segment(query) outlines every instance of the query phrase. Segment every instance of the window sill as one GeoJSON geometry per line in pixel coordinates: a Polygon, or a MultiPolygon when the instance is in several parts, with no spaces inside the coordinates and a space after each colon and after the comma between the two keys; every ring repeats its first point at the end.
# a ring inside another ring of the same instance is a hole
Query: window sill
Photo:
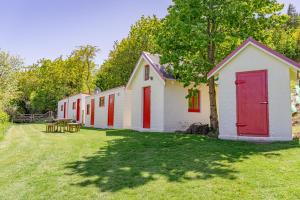
{"type": "Polygon", "coordinates": [[[200,113],[200,109],[194,110],[196,109],[189,109],[188,112],[196,112],[200,113]]]}

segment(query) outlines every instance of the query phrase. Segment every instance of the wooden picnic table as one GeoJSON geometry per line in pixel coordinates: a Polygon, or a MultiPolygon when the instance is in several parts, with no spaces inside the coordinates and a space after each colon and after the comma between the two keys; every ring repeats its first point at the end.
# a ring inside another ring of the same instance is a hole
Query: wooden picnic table
{"type": "Polygon", "coordinates": [[[64,131],[72,132],[76,132],[80,131],[80,124],[78,123],[72,123],[73,120],[71,119],[54,119],[54,122],[52,123],[47,123],[46,126],[46,132],[66,132],[64,131]]]}
{"type": "Polygon", "coordinates": [[[68,123],[67,126],[67,131],[70,132],[76,132],[80,131],[80,124],[78,123],[68,123]]]}
{"type": "Polygon", "coordinates": [[[72,122],[72,119],[55,119],[54,121],[56,122],[57,128],[56,132],[62,132],[66,131],[67,125],[67,124],[72,122]]]}

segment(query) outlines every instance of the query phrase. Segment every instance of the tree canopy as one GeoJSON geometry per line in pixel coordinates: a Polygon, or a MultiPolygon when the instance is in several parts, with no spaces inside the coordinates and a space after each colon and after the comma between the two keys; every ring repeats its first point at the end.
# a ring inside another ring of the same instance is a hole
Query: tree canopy
{"type": "Polygon", "coordinates": [[[142,52],[142,51],[155,52],[157,48],[155,37],[157,33],[161,26],[161,22],[158,18],[154,16],[155,17],[143,17],[134,24],[131,28],[129,33],[127,37],[120,41],[121,42],[116,41],[114,46],[110,53],[108,58],[102,65],[99,70],[97,74],[96,84],[101,90],[105,90],[126,84],[129,79],[132,72],[142,52]]]}
{"type": "MultiPolygon", "coordinates": [[[[273,0],[262,0],[258,1],[248,0],[245,1],[235,0],[173,0],[173,5],[169,8],[169,12],[163,22],[162,28],[158,38],[158,42],[163,63],[169,63],[172,67],[172,73],[186,86],[192,85],[196,86],[203,82],[207,82],[206,76],[215,64],[227,55],[243,41],[250,36],[261,41],[266,43],[271,36],[271,29],[281,26],[288,18],[284,15],[278,14],[284,6],[273,0]]],[[[218,120],[216,102],[215,83],[213,79],[208,80],[209,88],[210,102],[211,110],[210,120],[212,128],[218,128],[218,120]]]]}
{"type": "Polygon", "coordinates": [[[30,113],[34,112],[41,113],[51,110],[56,110],[57,104],[58,101],[65,97],[82,92],[91,93],[95,87],[94,82],[95,66],[94,59],[98,50],[95,46],[85,45],[87,46],[81,46],[76,49],[65,59],[62,57],[52,60],[48,59],[42,59],[35,64],[27,67],[19,74],[19,91],[21,92],[21,96],[16,103],[19,107],[20,112],[30,113]]]}
{"type": "Polygon", "coordinates": [[[4,51],[0,51],[0,104],[0,119],[2,115],[3,117],[3,111],[9,112],[11,108],[10,106],[10,102],[14,99],[18,97],[18,72],[19,72],[21,68],[23,63],[21,59],[17,56],[13,56],[8,53],[4,51]]]}

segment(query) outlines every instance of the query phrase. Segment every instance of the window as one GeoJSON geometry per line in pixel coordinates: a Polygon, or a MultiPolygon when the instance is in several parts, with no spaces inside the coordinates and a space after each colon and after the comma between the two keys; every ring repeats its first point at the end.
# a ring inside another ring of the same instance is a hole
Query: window
{"type": "Polygon", "coordinates": [[[76,108],[76,102],[73,102],[73,107],[72,105],[74,111],[76,108]]]}
{"type": "Polygon", "coordinates": [[[189,94],[193,93],[192,94],[189,98],[188,101],[188,112],[200,112],[200,91],[198,90],[195,91],[189,90],[189,94]]]}
{"type": "Polygon", "coordinates": [[[147,66],[146,64],[144,71],[144,79],[145,81],[149,80],[150,69],[148,64],[147,66]]]}
{"type": "Polygon", "coordinates": [[[63,105],[61,105],[61,111],[63,111],[63,105]]]}
{"type": "Polygon", "coordinates": [[[87,104],[86,112],[88,116],[90,113],[90,104],[87,104]]]}
{"type": "Polygon", "coordinates": [[[99,100],[99,107],[104,107],[105,105],[105,97],[103,96],[104,97],[100,97],[99,100]]]}

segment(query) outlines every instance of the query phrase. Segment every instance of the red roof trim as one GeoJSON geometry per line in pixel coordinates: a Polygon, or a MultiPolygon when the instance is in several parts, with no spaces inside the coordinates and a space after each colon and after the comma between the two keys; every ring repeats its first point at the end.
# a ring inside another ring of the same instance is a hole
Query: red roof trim
{"type": "Polygon", "coordinates": [[[214,75],[215,72],[224,65],[227,61],[233,57],[243,48],[250,43],[251,43],[257,46],[275,56],[281,59],[299,69],[300,69],[300,64],[294,61],[279,53],[275,51],[263,44],[255,40],[251,37],[250,37],[242,43],[239,47],[232,52],[226,57],[209,72],[207,76],[209,78],[214,75]]]}

